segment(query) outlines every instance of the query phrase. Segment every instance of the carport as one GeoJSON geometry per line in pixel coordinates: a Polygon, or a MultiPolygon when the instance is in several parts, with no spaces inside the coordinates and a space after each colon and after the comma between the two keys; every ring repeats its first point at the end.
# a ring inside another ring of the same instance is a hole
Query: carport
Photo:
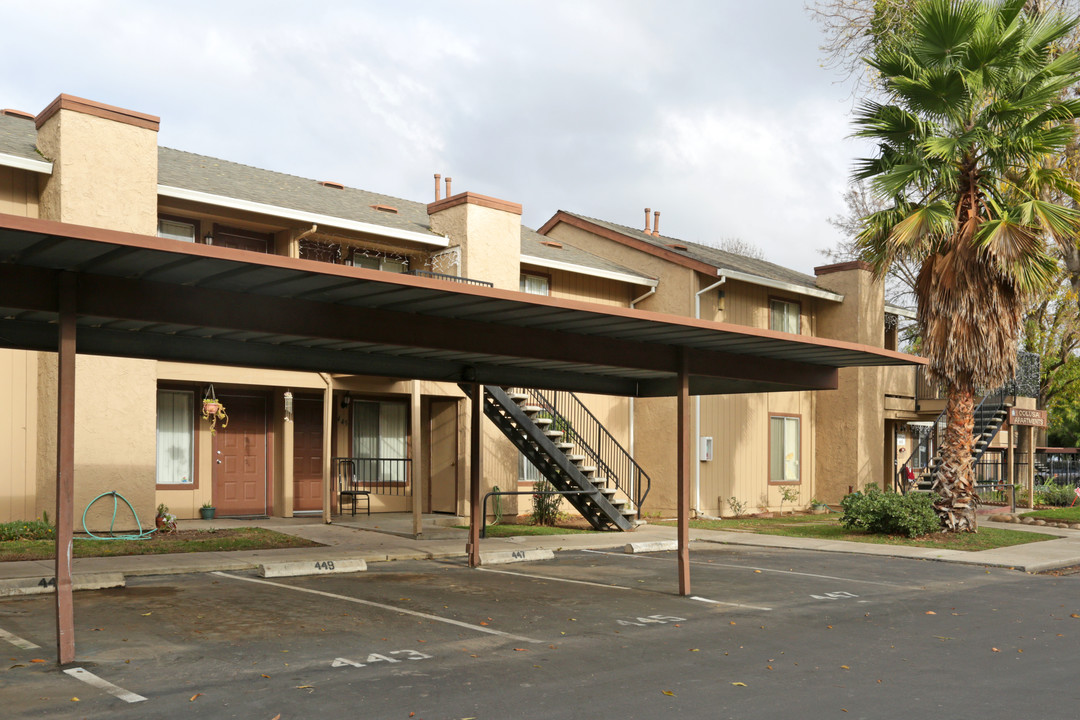
{"type": "MultiPolygon", "coordinates": [[[[59,663],[74,661],[71,561],[73,517],[75,353],[472,383],[472,428],[482,427],[482,384],[546,388],[637,397],[676,396],[678,441],[679,593],[689,594],[688,518],[690,481],[690,395],[836,389],[841,367],[915,364],[919,358],[876,348],[693,319],[210,246],[0,214],[0,347],[58,352],[56,612],[59,663]]],[[[469,561],[475,566],[479,557],[481,432],[471,432],[470,528],[469,561]]],[[[329,495],[328,470],[324,470],[324,497],[329,495]]]]}

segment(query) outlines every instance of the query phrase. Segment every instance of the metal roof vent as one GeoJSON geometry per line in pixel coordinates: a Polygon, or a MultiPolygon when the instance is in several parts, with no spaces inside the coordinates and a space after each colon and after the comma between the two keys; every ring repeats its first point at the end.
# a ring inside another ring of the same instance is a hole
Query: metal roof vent
{"type": "Polygon", "coordinates": [[[345,188],[344,184],[336,181],[319,181],[319,184],[325,187],[327,187],[342,190],[345,188]]]}

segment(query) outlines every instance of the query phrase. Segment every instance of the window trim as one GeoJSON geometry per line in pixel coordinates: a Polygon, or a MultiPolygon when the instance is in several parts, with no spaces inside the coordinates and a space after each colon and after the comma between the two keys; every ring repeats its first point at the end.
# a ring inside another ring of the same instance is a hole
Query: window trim
{"type": "Polygon", "coordinates": [[[767,485],[772,486],[786,486],[801,485],[803,481],[803,459],[802,415],[798,414],[769,412],[768,417],[767,464],[767,485]],[[798,480],[774,480],[772,474],[772,435],[771,428],[773,418],[789,418],[797,420],[799,429],[798,436],[798,480]]]}
{"type": "MultiPolygon", "coordinates": [[[[159,224],[162,220],[166,221],[193,225],[194,229],[194,235],[193,242],[196,244],[205,244],[201,230],[201,220],[198,218],[186,217],[177,215],[162,213],[158,213],[157,218],[159,224]]],[[[182,240],[177,241],[184,242],[182,240]]]]}
{"type": "Polygon", "coordinates": [[[802,335],[802,317],[803,311],[802,302],[778,295],[768,295],[769,329],[778,332],[787,332],[783,330],[775,330],[773,326],[773,302],[780,302],[796,306],[797,310],[796,317],[796,332],[791,334],[802,335]]]}
{"type": "MultiPolygon", "coordinates": [[[[168,384],[162,383],[157,386],[155,393],[155,424],[157,417],[157,391],[184,392],[192,393],[193,401],[193,410],[191,419],[193,439],[192,446],[192,481],[188,483],[157,483],[157,468],[155,460],[155,490],[194,490],[199,488],[200,433],[198,421],[200,417],[199,409],[200,403],[198,386],[178,384],[168,384]]],[[[157,453],[157,436],[155,427],[155,458],[157,453]]]]}
{"type": "MultiPolygon", "coordinates": [[[[410,461],[405,463],[405,480],[379,480],[380,483],[400,485],[410,487],[413,481],[412,454],[413,449],[412,426],[412,404],[408,399],[397,396],[351,396],[348,411],[348,458],[356,457],[353,445],[355,438],[355,406],[359,403],[374,403],[379,404],[388,403],[401,405],[405,407],[404,431],[405,453],[405,460],[410,461]]],[[[384,458],[390,460],[396,460],[401,458],[384,458]]]]}
{"type": "Polygon", "coordinates": [[[519,271],[519,292],[535,295],[541,297],[552,297],[552,275],[548,273],[532,271],[519,271]],[[546,282],[547,291],[545,294],[533,293],[528,293],[525,291],[520,289],[521,285],[521,281],[526,277],[543,278],[546,282]]]}
{"type": "MultiPolygon", "coordinates": [[[[398,260],[381,255],[377,256],[362,256],[378,260],[379,268],[361,268],[364,269],[371,269],[383,272],[390,272],[396,274],[408,274],[413,266],[413,258],[405,254],[399,254],[403,260],[398,260]],[[387,260],[403,265],[404,269],[399,272],[392,270],[386,270],[384,265],[387,260]]],[[[342,262],[352,267],[362,267],[355,264],[354,258],[360,253],[370,250],[374,250],[374,248],[369,248],[353,246],[349,248],[347,256],[342,251],[342,262]]]]}

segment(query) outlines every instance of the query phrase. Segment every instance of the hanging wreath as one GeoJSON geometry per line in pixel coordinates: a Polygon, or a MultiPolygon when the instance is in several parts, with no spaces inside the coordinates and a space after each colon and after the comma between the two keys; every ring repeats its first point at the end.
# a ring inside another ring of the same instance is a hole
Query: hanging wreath
{"type": "Polygon", "coordinates": [[[221,427],[224,428],[228,426],[228,418],[224,404],[220,402],[217,398],[212,384],[210,384],[204,397],[202,404],[202,417],[210,423],[210,430],[211,434],[215,434],[217,421],[222,420],[221,427]]]}

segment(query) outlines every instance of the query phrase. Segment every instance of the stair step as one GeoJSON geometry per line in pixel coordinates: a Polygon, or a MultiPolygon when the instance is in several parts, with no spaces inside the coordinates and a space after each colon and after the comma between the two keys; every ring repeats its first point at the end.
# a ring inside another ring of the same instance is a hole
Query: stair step
{"type": "Polygon", "coordinates": [[[523,412],[529,415],[535,414],[541,412],[544,408],[540,406],[536,405],[523,405],[519,406],[523,412]]]}
{"type": "Polygon", "coordinates": [[[560,450],[566,451],[574,448],[574,444],[567,442],[555,442],[555,447],[560,450]]]}
{"type": "Polygon", "coordinates": [[[545,430],[544,433],[547,437],[554,439],[557,438],[561,438],[564,434],[564,432],[560,430],[545,430]]]}
{"type": "Polygon", "coordinates": [[[509,398],[515,403],[519,404],[530,399],[530,396],[525,393],[516,392],[512,393],[508,393],[509,398]]]}
{"type": "Polygon", "coordinates": [[[588,476],[596,472],[596,466],[587,466],[583,465],[578,468],[580,472],[584,475],[588,476]]]}
{"type": "Polygon", "coordinates": [[[542,428],[550,425],[553,423],[553,419],[549,417],[535,417],[537,418],[532,418],[532,422],[538,426],[542,428]]]}
{"type": "Polygon", "coordinates": [[[618,491],[614,488],[604,487],[598,487],[597,489],[604,495],[609,498],[614,495],[618,491]]]}
{"type": "MultiPolygon", "coordinates": [[[[569,461],[576,464],[583,462],[587,459],[587,456],[582,454],[567,454],[566,456],[569,461]]],[[[571,448],[574,445],[569,444],[571,448]]]]}

